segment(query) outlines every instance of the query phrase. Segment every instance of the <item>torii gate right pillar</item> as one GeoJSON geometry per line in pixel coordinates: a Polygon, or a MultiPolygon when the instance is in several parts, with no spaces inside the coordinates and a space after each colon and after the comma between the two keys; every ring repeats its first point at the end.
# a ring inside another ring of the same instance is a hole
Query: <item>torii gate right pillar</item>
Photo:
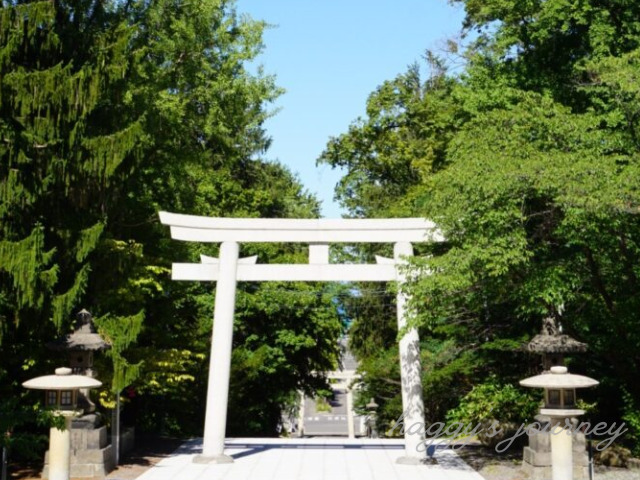
{"type": "Polygon", "coordinates": [[[426,457],[424,431],[425,423],[421,376],[422,371],[420,358],[419,339],[417,328],[406,329],[409,314],[407,294],[401,290],[406,280],[406,275],[400,265],[407,263],[407,257],[413,256],[413,248],[410,242],[399,242],[394,244],[394,258],[398,272],[397,313],[398,331],[404,333],[399,343],[403,413],[403,420],[405,444],[405,455],[397,459],[397,463],[406,464],[418,464],[423,462],[426,457]]]}

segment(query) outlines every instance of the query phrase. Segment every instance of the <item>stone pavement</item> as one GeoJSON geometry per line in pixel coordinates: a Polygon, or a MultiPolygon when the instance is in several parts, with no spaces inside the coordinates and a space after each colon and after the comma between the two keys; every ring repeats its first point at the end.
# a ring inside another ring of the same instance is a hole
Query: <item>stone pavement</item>
{"type": "Polygon", "coordinates": [[[247,438],[243,439],[227,439],[225,452],[235,459],[234,464],[218,465],[193,464],[192,457],[201,451],[201,439],[188,441],[169,457],[161,461],[138,478],[138,480],[168,480],[173,479],[190,480],[401,480],[483,480],[482,476],[473,470],[451,450],[443,446],[434,449],[434,463],[418,466],[396,465],[395,460],[404,453],[403,440],[387,439],[307,438],[297,439],[287,439],[247,438]]]}

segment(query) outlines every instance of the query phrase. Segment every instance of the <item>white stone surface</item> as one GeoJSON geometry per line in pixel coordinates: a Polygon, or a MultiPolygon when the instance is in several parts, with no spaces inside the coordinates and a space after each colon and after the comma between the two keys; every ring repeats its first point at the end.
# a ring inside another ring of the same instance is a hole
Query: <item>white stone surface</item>
{"type": "Polygon", "coordinates": [[[62,367],[57,369],[55,375],[48,375],[34,378],[24,382],[23,387],[28,389],[45,390],[70,390],[84,388],[96,388],[102,386],[101,382],[90,377],[82,375],[73,375],[70,368],[62,367]]]}
{"type": "MultiPolygon", "coordinates": [[[[331,282],[352,281],[368,281],[377,282],[392,281],[396,279],[396,270],[394,264],[323,264],[319,263],[313,264],[261,264],[251,265],[239,263],[237,273],[237,281],[327,281],[331,282]]],[[[172,263],[172,279],[180,281],[218,281],[220,277],[220,266],[214,263],[172,263]]]]}
{"type": "MultiPolygon", "coordinates": [[[[406,462],[416,462],[425,458],[426,453],[418,447],[423,444],[424,438],[423,434],[425,425],[421,378],[422,371],[420,357],[418,332],[416,328],[407,328],[409,321],[410,313],[408,309],[408,296],[402,291],[402,287],[406,280],[403,268],[398,268],[398,291],[396,300],[397,308],[397,322],[399,332],[404,333],[399,342],[399,348],[404,431],[405,445],[405,456],[399,461],[406,462]]],[[[396,265],[401,266],[408,262],[408,258],[413,255],[413,248],[411,243],[405,242],[399,242],[394,245],[394,258],[396,265]]]]}
{"type": "Polygon", "coordinates": [[[369,230],[373,229],[384,230],[415,229],[434,228],[434,223],[423,218],[352,219],[334,218],[306,218],[301,219],[289,218],[242,218],[214,217],[182,214],[160,211],[159,216],[162,223],[168,225],[195,228],[229,230],[319,230],[369,230]]]}
{"type": "Polygon", "coordinates": [[[553,366],[550,371],[520,381],[520,384],[525,387],[538,388],[565,388],[569,389],[594,387],[600,383],[596,380],[585,376],[568,373],[568,369],[563,366],[553,366]]]}
{"type": "Polygon", "coordinates": [[[573,461],[572,438],[572,433],[564,429],[562,425],[556,425],[551,432],[552,480],[573,480],[573,461]]]}
{"type": "Polygon", "coordinates": [[[441,241],[442,237],[437,231],[421,229],[391,230],[380,229],[360,230],[353,231],[347,230],[266,230],[262,231],[250,230],[219,230],[171,226],[171,237],[178,240],[216,243],[235,240],[244,243],[279,243],[283,242],[306,243],[321,243],[325,242],[342,243],[392,243],[402,239],[413,242],[434,241],[441,241]]]}
{"type": "Polygon", "coordinates": [[[70,476],[70,439],[71,415],[64,415],[65,422],[65,426],[64,430],[60,430],[54,427],[50,428],[49,451],[49,480],[69,480],[70,476]]]}
{"type": "Polygon", "coordinates": [[[309,244],[309,264],[329,264],[329,255],[330,251],[329,244],[321,244],[309,244]]]}
{"type": "MultiPolygon", "coordinates": [[[[203,264],[219,264],[219,259],[215,257],[208,256],[203,254],[200,255],[202,265],[203,264]]],[[[257,254],[249,257],[239,258],[237,264],[257,264],[257,254]]]]}
{"type": "Polygon", "coordinates": [[[167,212],[159,212],[160,219],[163,224],[171,226],[172,237],[178,240],[212,242],[234,241],[243,242],[286,242],[319,243],[343,242],[388,243],[402,241],[441,241],[442,237],[434,222],[421,218],[361,219],[276,219],[254,218],[220,218],[178,214],[167,212]]]}
{"type": "Polygon", "coordinates": [[[482,476],[473,470],[450,449],[441,446],[435,450],[435,463],[422,465],[399,465],[395,463],[398,457],[404,455],[404,442],[400,439],[359,439],[333,438],[277,439],[227,439],[225,451],[236,460],[231,464],[193,464],[193,457],[201,451],[201,440],[188,441],[171,456],[163,460],[142,475],[137,480],[285,480],[483,480],[482,476]]]}
{"type": "Polygon", "coordinates": [[[226,424],[229,385],[236,289],[236,277],[239,254],[239,245],[235,242],[223,242],[220,247],[220,255],[219,266],[221,277],[217,284],[215,302],[212,341],[205,418],[203,456],[208,458],[219,457],[223,455],[226,424]]]}
{"type": "Polygon", "coordinates": [[[355,438],[355,426],[353,410],[353,394],[351,389],[347,387],[346,396],[347,403],[346,407],[347,413],[347,418],[348,436],[351,440],[355,438]]]}

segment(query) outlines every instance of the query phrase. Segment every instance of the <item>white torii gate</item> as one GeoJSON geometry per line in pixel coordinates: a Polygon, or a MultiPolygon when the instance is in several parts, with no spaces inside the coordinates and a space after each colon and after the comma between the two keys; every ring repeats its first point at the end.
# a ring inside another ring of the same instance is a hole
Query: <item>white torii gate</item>
{"type": "MultiPolygon", "coordinates": [[[[203,256],[200,264],[173,263],[172,280],[217,281],[202,454],[193,459],[198,463],[230,463],[234,460],[224,452],[236,288],[237,281],[396,281],[402,284],[407,278],[400,267],[413,252],[412,242],[438,241],[442,239],[434,223],[420,218],[384,219],[274,219],[252,218],[216,218],[160,212],[160,222],[171,227],[172,238],[185,241],[210,242],[220,243],[219,259],[203,256]],[[239,246],[241,242],[309,243],[309,264],[256,264],[256,257],[239,258],[239,246]],[[329,243],[394,243],[394,259],[376,257],[377,264],[329,264],[329,243]]],[[[424,445],[424,407],[422,393],[418,331],[410,327],[402,337],[399,345],[405,433],[405,454],[397,463],[420,464],[426,456],[424,445]]],[[[397,295],[397,327],[402,331],[407,325],[407,297],[399,287],[397,295]]]]}

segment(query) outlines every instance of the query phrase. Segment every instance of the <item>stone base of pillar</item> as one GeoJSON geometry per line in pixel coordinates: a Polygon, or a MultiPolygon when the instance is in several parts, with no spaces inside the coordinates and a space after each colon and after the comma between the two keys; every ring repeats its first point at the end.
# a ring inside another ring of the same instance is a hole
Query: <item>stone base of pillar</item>
{"type": "Polygon", "coordinates": [[[429,463],[426,458],[415,457],[409,456],[401,456],[396,460],[396,464],[405,465],[424,465],[428,463],[429,463]]]}
{"type": "MultiPolygon", "coordinates": [[[[71,478],[105,478],[107,474],[115,468],[113,451],[111,445],[107,444],[108,440],[106,426],[96,428],[72,428],[70,432],[71,438],[70,475],[71,478]]],[[[49,478],[49,452],[45,452],[45,462],[42,474],[42,478],[46,479],[49,478]]]]}
{"type": "MultiPolygon", "coordinates": [[[[529,445],[523,449],[523,460],[522,467],[524,472],[528,475],[531,480],[546,480],[552,478],[551,445],[551,434],[543,429],[548,429],[549,418],[538,414],[536,421],[540,422],[543,431],[529,435],[529,445]]],[[[589,478],[588,457],[586,450],[586,440],[584,434],[574,431],[572,438],[573,464],[573,476],[574,480],[586,480],[589,478]]]]}
{"type": "Polygon", "coordinates": [[[234,463],[234,459],[230,456],[223,454],[219,455],[210,456],[200,455],[196,455],[193,459],[193,463],[200,464],[227,464],[234,463]]]}
{"type": "MultiPolygon", "coordinates": [[[[532,480],[547,480],[552,478],[552,470],[551,466],[535,467],[529,464],[523,464],[522,471],[527,475],[527,479],[532,480]]],[[[574,465],[573,472],[573,480],[587,480],[589,477],[588,467],[579,467],[574,465]]]]}

